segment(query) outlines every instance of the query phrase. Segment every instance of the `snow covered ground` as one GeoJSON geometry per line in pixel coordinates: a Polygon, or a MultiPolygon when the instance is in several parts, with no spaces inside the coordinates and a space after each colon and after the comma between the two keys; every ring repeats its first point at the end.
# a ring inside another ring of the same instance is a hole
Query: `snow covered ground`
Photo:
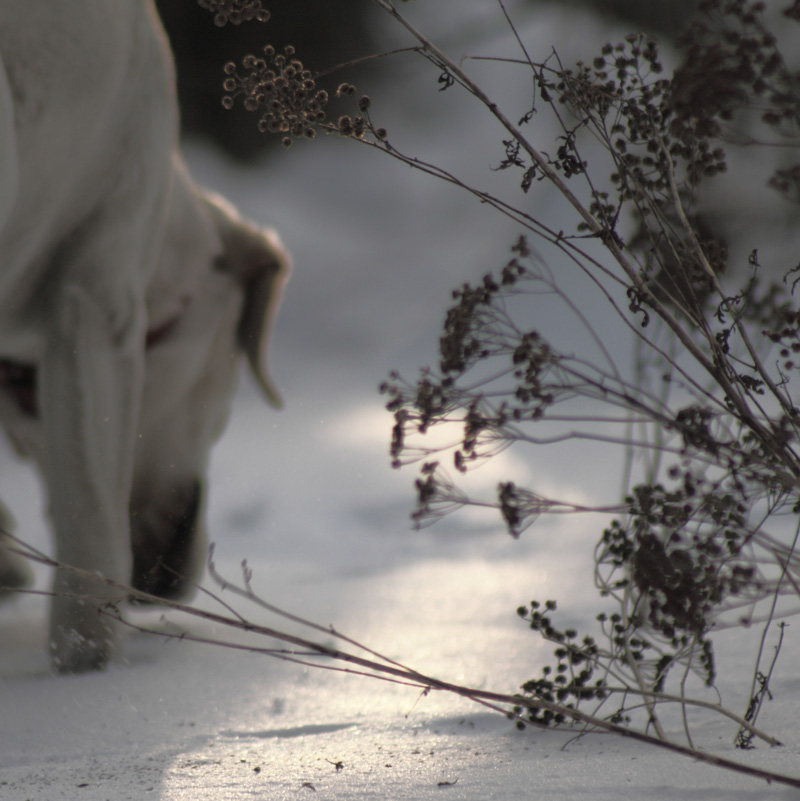
{"type": "MultiPolygon", "coordinates": [[[[598,610],[591,579],[591,547],[603,520],[578,518],[542,522],[515,543],[489,518],[464,516],[419,533],[409,530],[414,470],[391,471],[387,451],[392,421],[375,389],[391,368],[413,376],[418,366],[434,361],[439,328],[451,287],[501,265],[518,232],[472,200],[347,142],[329,138],[276,155],[260,169],[235,167],[196,145],[188,150],[198,180],[230,196],[247,215],[278,227],[297,262],[271,350],[271,371],[286,399],[286,410],[273,412],[262,403],[249,379],[243,378],[231,423],[213,458],[209,526],[221,571],[234,578],[244,558],[254,570],[254,587],[269,601],[335,629],[417,670],[482,689],[510,692],[537,673],[550,652],[513,612],[532,598],[558,598],[565,615],[589,622],[598,610]]],[[[796,793],[603,734],[568,743],[563,733],[515,730],[505,718],[459,698],[287,663],[260,655],[133,634],[126,662],[98,675],[55,677],[49,673],[44,640],[47,604],[37,596],[20,596],[0,607],[0,801],[139,801],[225,801],[229,799],[430,799],[660,800],[798,798],[796,793]]],[[[439,97],[430,74],[425,89],[399,91],[400,101],[380,103],[390,87],[370,87],[376,119],[385,111],[391,136],[412,138],[423,116],[436,118],[444,103],[462,120],[457,138],[442,136],[442,122],[428,124],[425,156],[457,162],[485,179],[498,151],[472,148],[475,142],[496,140],[491,123],[475,122],[456,95],[439,97]]],[[[800,685],[789,668],[800,656],[789,635],[774,693],[760,722],[785,745],[742,755],[730,743],[735,731],[715,720],[697,726],[700,747],[788,774],[800,775],[800,741],[796,729],[800,685]]],[[[568,495],[595,496],[613,479],[574,453],[557,461],[545,450],[522,459],[508,452],[475,474],[490,487],[509,470],[568,495]]],[[[27,540],[48,548],[40,493],[34,477],[9,456],[0,462],[0,484],[27,540]]],[[[719,642],[728,669],[720,683],[732,688],[748,683],[752,668],[738,633],[719,642]]],[[[466,29],[494,33],[481,0],[456,0],[466,29]]],[[[546,17],[524,27],[532,42],[547,48],[558,19],[546,17]]],[[[232,634],[195,619],[185,625],[201,636],[231,638],[232,634]]],[[[241,611],[270,625],[298,628],[242,606],[241,611]]],[[[396,79],[417,86],[423,73],[409,66],[396,79]]],[[[458,40],[443,16],[427,20],[458,40]]],[[[157,612],[139,616],[160,626],[157,612]]]]}

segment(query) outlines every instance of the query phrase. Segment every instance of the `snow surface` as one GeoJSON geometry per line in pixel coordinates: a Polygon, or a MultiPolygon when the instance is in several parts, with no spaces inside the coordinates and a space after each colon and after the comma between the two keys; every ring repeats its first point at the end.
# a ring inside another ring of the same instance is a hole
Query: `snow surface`
{"type": "MultiPolygon", "coordinates": [[[[259,594],[277,605],[336,629],[417,670],[478,688],[510,693],[539,672],[550,653],[513,613],[531,598],[559,598],[562,622],[588,623],[599,610],[591,575],[591,547],[604,521],[600,518],[544,519],[515,543],[490,517],[463,515],[421,532],[409,530],[414,470],[392,471],[387,447],[392,423],[375,388],[392,368],[413,377],[418,366],[434,361],[439,328],[451,287],[501,265],[518,231],[465,196],[346,141],[327,139],[277,155],[258,169],[234,166],[199,146],[187,148],[196,177],[237,202],[247,215],[279,228],[297,263],[270,353],[272,372],[286,400],[285,411],[271,412],[244,377],[230,425],[212,460],[209,526],[221,571],[236,579],[239,562],[247,558],[259,594]]],[[[50,673],[45,650],[46,602],[26,594],[0,607],[0,801],[71,801],[279,799],[588,799],[790,799],[799,794],[603,734],[572,741],[564,733],[516,730],[505,718],[461,698],[280,662],[267,656],[134,634],[124,663],[97,675],[57,677],[50,673]]],[[[430,76],[414,66],[398,69],[394,86],[369,87],[376,117],[385,113],[391,137],[489,182],[496,152],[497,126],[471,114],[469,103],[453,93],[438,96],[430,76]],[[458,137],[443,135],[457,119],[458,137]]],[[[800,746],[796,730],[800,685],[789,668],[800,655],[791,635],[761,723],[785,745],[741,755],[732,748],[733,728],[704,716],[696,728],[698,744],[712,752],[797,776],[800,746]]],[[[510,473],[563,496],[593,498],[615,488],[613,470],[600,470],[585,453],[541,450],[518,456],[509,451],[474,474],[488,488],[510,473]]],[[[0,463],[0,481],[26,538],[38,547],[49,548],[37,479],[9,456],[0,463]]],[[[458,30],[482,32],[489,47],[499,44],[493,3],[454,0],[463,18],[456,32],[446,24],[454,15],[408,7],[460,47],[458,30]]],[[[753,668],[743,632],[720,638],[721,685],[733,690],[746,686],[753,668]]],[[[539,49],[575,30],[542,12],[524,28],[539,49]]],[[[233,633],[193,619],[183,624],[199,636],[233,638],[233,633]]],[[[297,627],[241,605],[241,611],[260,621],[300,633],[297,627]]],[[[138,619],[161,626],[159,612],[138,613],[138,619]]],[[[550,308],[540,308],[541,320],[558,323],[550,308]]],[[[586,23],[582,35],[607,35],[586,23]]],[[[531,196],[539,211],[552,199],[531,196]]],[[[39,570],[37,587],[47,588],[48,576],[39,570]]]]}

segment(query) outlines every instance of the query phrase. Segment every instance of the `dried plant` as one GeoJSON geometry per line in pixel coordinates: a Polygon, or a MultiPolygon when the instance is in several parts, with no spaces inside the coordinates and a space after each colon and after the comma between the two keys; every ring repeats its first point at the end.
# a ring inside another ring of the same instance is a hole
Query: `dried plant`
{"type": "Polygon", "coordinates": [[[242,22],[255,20],[266,23],[270,17],[269,12],[263,8],[261,0],[197,0],[200,7],[214,13],[214,23],[221,28],[229,22],[235,25],[241,24],[242,22]]]}
{"type": "MultiPolygon", "coordinates": [[[[500,55],[515,79],[535,82],[535,100],[516,124],[468,73],[469,60],[453,60],[407,20],[392,0],[367,0],[392,17],[412,38],[406,52],[427,60],[442,91],[467,91],[505,130],[497,152],[498,169],[518,171],[521,199],[515,203],[478,189],[441,167],[405,153],[373,119],[374,103],[349,83],[341,84],[335,98],[350,104],[334,121],[328,115],[328,95],[290,47],[279,55],[272,46],[225,67],[225,107],[241,102],[259,117],[259,129],[280,134],[285,145],[320,132],[346,137],[456,186],[517,223],[521,234],[493,274],[455,290],[440,342],[440,362],[411,382],[394,373],[382,386],[395,420],[390,451],[394,466],[421,463],[413,521],[421,527],[465,506],[493,507],[509,534],[517,538],[543,514],[596,512],[609,516],[594,550],[596,586],[609,608],[589,634],[555,626],[555,601],[533,601],[517,611],[531,629],[554,644],[555,664],[525,683],[511,713],[518,722],[622,731],[679,749],[661,725],[660,709],[667,703],[682,707],[689,753],[696,753],[685,709],[694,704],[736,719],[736,745],[748,749],[775,664],[765,665],[767,637],[783,641],[775,621],[797,610],[800,570],[796,546],[800,530],[800,414],[791,387],[800,366],[800,315],[794,297],[797,252],[772,257],[767,269],[760,264],[758,231],[746,231],[748,259],[739,257],[703,209],[703,189],[730,167],[732,154],[742,145],[765,155],[763,181],[788,202],[798,202],[800,164],[773,164],[774,149],[797,147],[800,130],[800,75],[786,64],[761,2],[753,0],[703,0],[681,43],[685,60],[670,76],[664,72],[656,41],[636,33],[569,68],[554,52],[534,60],[501,0],[494,0],[517,40],[518,53],[500,55]],[[625,493],[598,506],[552,497],[507,480],[491,498],[473,497],[459,486],[442,464],[446,457],[459,475],[505,449],[595,440],[625,453],[625,493]],[[715,680],[714,632],[728,625],[763,625],[752,689],[739,719],[719,703],[689,697],[689,676],[712,688],[715,680]],[[623,365],[548,265],[556,259],[579,270],[597,289],[597,304],[609,308],[635,345],[635,364],[623,365]],[[530,327],[526,312],[542,295],[558,299],[586,343],[586,353],[559,350],[548,333],[530,327]],[[556,229],[531,213],[523,197],[535,186],[546,186],[567,202],[574,219],[556,229]],[[549,113],[560,129],[554,147],[547,151],[525,134],[532,117],[549,113]],[[462,433],[450,454],[425,440],[431,429],[456,424],[462,433]],[[636,729],[638,709],[655,737],[636,729]],[[764,272],[785,276],[783,283],[764,281],[764,272]]],[[[267,16],[259,3],[214,3],[198,0],[221,22],[267,16]]],[[[800,22],[798,0],[782,9],[785,26],[800,22]]],[[[414,675],[412,681],[441,688],[442,683],[414,675]]]]}

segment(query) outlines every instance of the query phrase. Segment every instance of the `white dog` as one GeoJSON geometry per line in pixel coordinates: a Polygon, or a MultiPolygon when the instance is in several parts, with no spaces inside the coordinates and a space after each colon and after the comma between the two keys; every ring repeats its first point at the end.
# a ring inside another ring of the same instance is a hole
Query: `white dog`
{"type": "MultiPolygon", "coordinates": [[[[263,369],[265,341],[290,264],[277,235],[243,222],[229,204],[194,187],[178,154],[175,85],[170,52],[151,0],[1,0],[0,5],[0,420],[17,449],[36,458],[46,484],[59,561],[167,598],[181,594],[201,570],[205,551],[202,530],[203,480],[210,448],[225,422],[240,354],[244,354],[269,398],[277,400],[263,369]]],[[[66,571],[56,571],[49,643],[54,664],[61,672],[98,669],[114,656],[118,635],[108,618],[96,611],[105,585],[66,571]]],[[[0,547],[0,584],[9,589],[24,583],[27,571],[20,560],[0,547]]]]}

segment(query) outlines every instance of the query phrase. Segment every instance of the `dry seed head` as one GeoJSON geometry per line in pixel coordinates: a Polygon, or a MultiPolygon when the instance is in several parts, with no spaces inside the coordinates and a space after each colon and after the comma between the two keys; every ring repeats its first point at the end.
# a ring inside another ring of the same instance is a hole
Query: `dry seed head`
{"type": "Polygon", "coordinates": [[[249,111],[262,111],[262,116],[258,124],[259,131],[291,134],[283,139],[284,146],[288,146],[285,141],[293,137],[313,139],[313,128],[325,122],[324,108],[328,101],[328,94],[323,90],[318,91],[311,72],[305,69],[301,61],[293,57],[295,52],[293,47],[287,46],[282,54],[276,54],[274,46],[268,45],[263,48],[264,59],[249,55],[241,61],[245,74],[239,74],[234,63],[226,64],[224,71],[227,76],[223,84],[226,95],[223,99],[223,106],[228,109],[232,108],[237,97],[242,96],[245,109],[249,111]]]}
{"type": "Polygon", "coordinates": [[[270,17],[270,13],[262,7],[262,0],[198,0],[198,6],[215,14],[214,21],[217,26],[222,27],[229,22],[236,25],[246,21],[256,20],[262,22],[267,22],[270,17]]]}

